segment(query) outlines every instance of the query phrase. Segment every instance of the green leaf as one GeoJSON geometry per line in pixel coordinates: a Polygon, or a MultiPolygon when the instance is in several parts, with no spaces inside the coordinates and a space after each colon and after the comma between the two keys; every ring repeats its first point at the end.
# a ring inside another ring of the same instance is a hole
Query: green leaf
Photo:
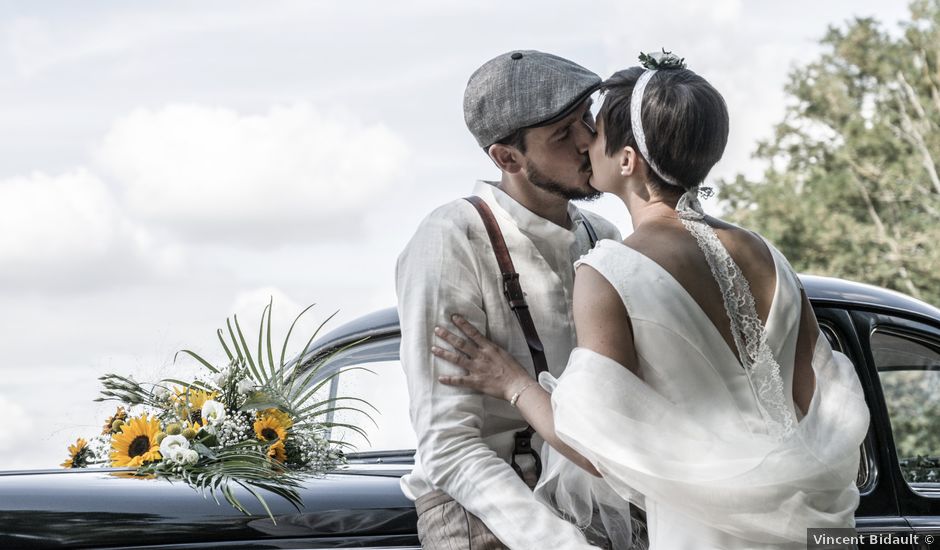
{"type": "MultiPolygon", "coordinates": [[[[278,379],[278,374],[282,369],[278,369],[274,362],[273,352],[271,340],[271,317],[273,309],[273,297],[271,297],[267,308],[267,326],[266,337],[268,361],[272,379],[278,379]]],[[[262,318],[265,316],[262,313],[262,318]]]]}
{"type": "Polygon", "coordinates": [[[266,378],[262,376],[263,368],[260,372],[256,369],[254,361],[251,356],[246,340],[238,322],[237,315],[233,315],[234,322],[239,340],[238,341],[244,351],[244,358],[247,362],[249,368],[254,376],[256,381],[262,384],[266,383],[266,378]]]}
{"type": "Polygon", "coordinates": [[[173,362],[175,363],[179,354],[183,353],[188,355],[195,359],[209,370],[214,373],[218,373],[220,369],[218,369],[212,365],[207,361],[197,354],[189,350],[185,349],[177,352],[174,356],[173,362]]]}
{"type": "Polygon", "coordinates": [[[216,332],[217,337],[221,345],[227,356],[230,363],[234,361],[235,359],[229,348],[226,344],[224,339],[223,334],[221,329],[217,329],[216,332]]]}
{"type": "Polygon", "coordinates": [[[303,315],[312,308],[316,305],[315,303],[308,306],[296,316],[290,326],[284,341],[281,351],[280,357],[279,366],[284,367],[284,358],[286,353],[286,349],[288,345],[290,338],[296,324],[303,315]]]}
{"type": "Polygon", "coordinates": [[[309,347],[315,339],[319,333],[323,326],[324,326],[334,317],[339,313],[339,309],[330,315],[321,323],[308,340],[298,357],[298,364],[302,362],[304,357],[309,349],[309,347]]]}

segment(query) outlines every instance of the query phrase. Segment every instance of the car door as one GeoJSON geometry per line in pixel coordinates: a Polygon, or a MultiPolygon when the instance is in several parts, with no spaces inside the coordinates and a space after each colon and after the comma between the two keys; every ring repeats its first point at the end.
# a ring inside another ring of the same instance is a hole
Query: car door
{"type": "Polygon", "coordinates": [[[899,512],[913,531],[911,546],[915,548],[940,548],[940,464],[940,320],[894,312],[854,311],[851,316],[874,383],[873,422],[877,410],[877,427],[887,436],[881,439],[881,479],[895,487],[899,512]]]}
{"type": "Polygon", "coordinates": [[[815,311],[821,330],[834,349],[847,355],[856,367],[871,414],[869,431],[861,446],[859,471],[857,482],[860,494],[860,503],[856,513],[856,527],[859,533],[868,537],[886,537],[910,535],[912,528],[902,514],[897,497],[897,480],[892,471],[892,464],[897,462],[891,443],[890,424],[877,383],[877,374],[867,350],[868,342],[860,340],[852,308],[837,303],[830,307],[816,304],[815,311]]]}

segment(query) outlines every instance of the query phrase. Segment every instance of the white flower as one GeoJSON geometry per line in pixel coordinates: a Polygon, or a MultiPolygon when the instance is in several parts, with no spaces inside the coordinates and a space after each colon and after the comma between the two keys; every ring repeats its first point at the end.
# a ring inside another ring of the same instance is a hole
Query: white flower
{"type": "Polygon", "coordinates": [[[215,423],[220,421],[226,417],[225,407],[220,402],[213,400],[207,400],[202,407],[201,412],[202,419],[209,423],[215,423]]]}
{"type": "Polygon", "coordinates": [[[247,394],[254,388],[254,384],[251,380],[246,378],[238,382],[237,386],[237,390],[239,394],[247,394]]]}
{"type": "Polygon", "coordinates": [[[152,392],[155,398],[161,401],[166,399],[169,395],[169,390],[162,386],[154,386],[152,392]]]}
{"type": "Polygon", "coordinates": [[[187,449],[180,451],[181,455],[182,455],[178,461],[183,464],[192,465],[197,463],[199,459],[199,454],[195,450],[191,449],[187,449]]]}
{"type": "Polygon", "coordinates": [[[182,464],[184,459],[185,453],[190,450],[179,447],[175,448],[171,449],[168,455],[164,455],[167,460],[174,463],[182,464]]]}
{"type": "Polygon", "coordinates": [[[212,377],[213,381],[219,388],[223,388],[226,382],[230,375],[230,372],[228,368],[224,368],[212,377]]]}
{"type": "Polygon", "coordinates": [[[189,449],[189,441],[183,435],[167,435],[162,441],[160,445],[160,453],[163,458],[175,462],[180,462],[175,456],[180,452],[189,449]]]}

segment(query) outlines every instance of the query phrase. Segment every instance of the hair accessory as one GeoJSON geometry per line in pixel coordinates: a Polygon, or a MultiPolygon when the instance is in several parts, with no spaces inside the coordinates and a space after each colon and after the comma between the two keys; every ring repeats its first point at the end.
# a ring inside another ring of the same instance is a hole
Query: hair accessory
{"type": "Polygon", "coordinates": [[[524,391],[536,383],[535,381],[531,381],[523,386],[522,388],[516,391],[513,395],[510,400],[510,404],[512,407],[516,407],[516,404],[519,398],[524,391]]]}
{"type": "Polygon", "coordinates": [[[642,105],[643,97],[646,87],[654,75],[660,70],[675,70],[687,68],[683,58],[680,58],[674,54],[663,49],[662,52],[640,53],[639,60],[646,70],[640,77],[634,87],[631,98],[631,122],[633,135],[640,153],[650,167],[663,181],[674,186],[683,187],[676,179],[668,175],[655,164],[649,152],[642,121],[642,105]]]}
{"type": "Polygon", "coordinates": [[[663,48],[661,52],[655,52],[647,53],[641,52],[639,56],[639,60],[644,68],[652,70],[658,70],[683,69],[687,68],[684,58],[680,58],[675,54],[667,51],[663,48]]]}

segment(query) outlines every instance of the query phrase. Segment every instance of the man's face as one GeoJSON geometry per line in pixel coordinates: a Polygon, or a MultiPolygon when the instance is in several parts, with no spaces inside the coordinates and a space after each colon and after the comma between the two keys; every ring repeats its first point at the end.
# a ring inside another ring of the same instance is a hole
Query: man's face
{"type": "Polygon", "coordinates": [[[588,99],[567,116],[553,124],[528,130],[525,137],[526,147],[523,169],[529,181],[535,186],[559,196],[572,200],[590,200],[598,198],[602,194],[590,185],[591,166],[588,149],[594,137],[594,117],[590,110],[591,100],[588,99]]]}

